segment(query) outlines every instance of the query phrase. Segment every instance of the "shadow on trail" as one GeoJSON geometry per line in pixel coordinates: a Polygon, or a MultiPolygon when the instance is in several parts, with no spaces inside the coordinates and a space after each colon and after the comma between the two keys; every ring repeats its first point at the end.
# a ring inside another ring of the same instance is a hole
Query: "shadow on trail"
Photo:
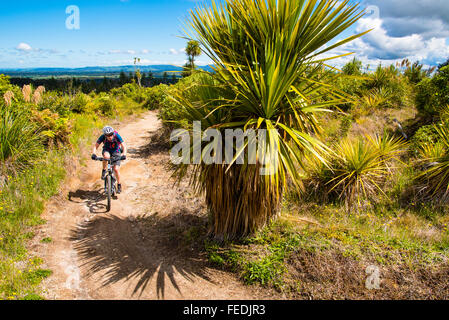
{"type": "Polygon", "coordinates": [[[201,245],[195,248],[195,244],[202,244],[201,237],[206,234],[206,218],[187,213],[180,208],[162,218],[156,214],[149,216],[142,216],[132,220],[115,216],[97,216],[94,220],[84,223],[71,232],[70,240],[74,242],[74,247],[87,271],[89,277],[102,271],[103,287],[124,280],[137,280],[132,296],[136,294],[140,297],[145,292],[147,297],[153,295],[154,285],[151,280],[155,277],[156,294],[158,299],[164,299],[166,290],[166,277],[170,280],[170,284],[182,297],[183,293],[182,286],[176,281],[175,274],[180,275],[188,281],[194,281],[198,277],[213,282],[208,276],[206,253],[201,245]]]}
{"type": "Polygon", "coordinates": [[[106,197],[103,191],[103,188],[97,190],[78,190],[74,192],[69,192],[68,197],[70,202],[81,203],[85,203],[89,209],[90,213],[103,213],[107,212],[106,205],[99,202],[106,200],[106,197]],[[76,201],[75,199],[78,199],[82,201],[76,201]]]}
{"type": "Polygon", "coordinates": [[[170,149],[170,145],[167,139],[170,135],[167,131],[167,129],[160,129],[156,131],[149,131],[148,143],[138,148],[132,148],[132,147],[128,149],[128,153],[136,156],[145,159],[153,155],[157,155],[163,153],[168,154],[170,149]]]}

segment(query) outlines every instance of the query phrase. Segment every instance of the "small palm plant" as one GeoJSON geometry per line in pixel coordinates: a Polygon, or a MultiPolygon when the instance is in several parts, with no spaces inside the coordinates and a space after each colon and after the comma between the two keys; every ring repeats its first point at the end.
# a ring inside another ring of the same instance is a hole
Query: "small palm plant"
{"type": "Polygon", "coordinates": [[[393,163],[396,162],[401,162],[400,159],[401,156],[408,147],[408,143],[401,137],[397,137],[384,132],[382,136],[378,134],[373,136],[368,135],[366,138],[369,142],[374,148],[374,149],[379,151],[380,157],[390,172],[394,168],[393,163]]]}
{"type": "Polygon", "coordinates": [[[415,177],[415,181],[418,190],[418,194],[422,200],[426,200],[431,201],[437,204],[447,204],[449,201],[449,132],[448,123],[444,122],[434,126],[439,138],[437,143],[424,145],[422,146],[420,154],[421,158],[419,162],[423,170],[415,177]]]}
{"type": "Polygon", "coordinates": [[[372,112],[386,105],[387,102],[390,96],[387,90],[385,89],[372,89],[365,94],[361,98],[362,105],[365,110],[372,112]]]}
{"type": "Polygon", "coordinates": [[[355,139],[346,138],[339,142],[334,147],[334,152],[329,155],[328,161],[331,165],[328,167],[320,165],[314,160],[307,170],[309,177],[309,185],[316,185],[315,192],[322,195],[326,199],[335,197],[344,202],[348,212],[352,209],[361,207],[364,200],[375,201],[379,195],[385,195],[384,188],[387,182],[387,178],[392,176],[393,171],[396,167],[395,163],[400,162],[400,155],[407,149],[407,144],[400,138],[393,137],[385,134],[381,135],[360,137],[355,139]]]}
{"type": "Polygon", "coordinates": [[[377,70],[369,75],[370,79],[366,84],[367,88],[370,89],[378,89],[387,87],[392,75],[389,68],[384,67],[380,64],[376,69],[377,70]]]}
{"type": "MultiPolygon", "coordinates": [[[[328,151],[325,145],[318,139],[321,129],[316,117],[317,112],[329,111],[329,107],[345,103],[346,99],[337,93],[328,77],[333,77],[332,73],[322,73],[326,59],[319,60],[319,56],[362,35],[355,35],[323,48],[328,43],[356,22],[363,14],[358,5],[338,0],[227,0],[218,4],[213,0],[210,8],[198,8],[192,11],[187,27],[188,39],[196,38],[203,50],[214,62],[214,73],[203,77],[202,81],[190,89],[195,92],[194,96],[186,90],[172,93],[172,97],[184,112],[183,117],[190,122],[200,121],[203,129],[214,128],[224,133],[226,128],[239,129],[246,133],[250,129],[267,129],[267,136],[258,142],[263,146],[253,156],[259,160],[256,164],[249,162],[248,141],[241,147],[234,145],[235,156],[232,161],[209,164],[200,161],[193,165],[192,183],[199,192],[204,192],[212,220],[212,232],[217,239],[243,237],[263,226],[278,214],[284,188],[288,177],[299,187],[301,178],[298,168],[304,166],[303,155],[306,152],[324,161],[323,155],[328,151]],[[260,174],[261,162],[275,169],[268,175],[260,174]],[[243,162],[237,164],[238,155],[243,155],[243,162]]],[[[221,148],[212,148],[223,144],[214,140],[214,146],[201,141],[202,158],[212,149],[219,153],[221,148]]],[[[186,165],[181,165],[177,171],[180,178],[187,172],[186,165]]]]}

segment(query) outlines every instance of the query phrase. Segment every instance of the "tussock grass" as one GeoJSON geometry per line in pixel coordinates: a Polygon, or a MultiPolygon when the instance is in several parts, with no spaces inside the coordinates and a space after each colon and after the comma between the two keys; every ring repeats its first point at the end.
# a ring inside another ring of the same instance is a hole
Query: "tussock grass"
{"type": "Polygon", "coordinates": [[[38,125],[30,121],[30,117],[29,113],[17,106],[8,106],[0,107],[0,176],[8,174],[14,174],[32,165],[40,157],[43,152],[43,148],[42,144],[43,138],[39,131],[38,125]]]}

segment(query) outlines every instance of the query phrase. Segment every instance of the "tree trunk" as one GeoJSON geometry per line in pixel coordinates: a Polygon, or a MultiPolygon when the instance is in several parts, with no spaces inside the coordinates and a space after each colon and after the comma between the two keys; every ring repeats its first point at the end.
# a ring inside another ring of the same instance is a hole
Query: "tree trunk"
{"type": "Polygon", "coordinates": [[[282,197],[282,189],[276,191],[276,187],[272,185],[267,187],[264,180],[265,178],[259,174],[260,165],[233,165],[230,170],[226,173],[227,165],[208,165],[203,168],[204,172],[205,184],[206,202],[212,216],[212,222],[210,231],[217,240],[232,239],[237,239],[250,235],[264,227],[272,219],[277,217],[279,210],[282,197]]]}

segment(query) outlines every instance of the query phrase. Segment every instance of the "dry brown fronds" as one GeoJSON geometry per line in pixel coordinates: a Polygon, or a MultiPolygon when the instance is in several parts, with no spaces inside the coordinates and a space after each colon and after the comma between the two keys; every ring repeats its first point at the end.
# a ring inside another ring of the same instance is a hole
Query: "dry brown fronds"
{"type": "Polygon", "coordinates": [[[12,101],[11,101],[14,97],[14,93],[12,91],[8,90],[9,91],[6,91],[3,97],[4,97],[5,102],[7,106],[10,106],[12,101]]]}
{"type": "Polygon", "coordinates": [[[205,165],[196,169],[199,176],[194,183],[196,191],[205,191],[206,199],[206,203],[212,214],[212,229],[210,230],[215,236],[216,240],[234,239],[250,235],[262,228],[274,218],[278,216],[282,192],[282,188],[277,192],[271,185],[268,189],[263,176],[259,175],[260,165],[233,166],[226,172],[227,165],[205,165]]]}
{"type": "Polygon", "coordinates": [[[42,102],[42,97],[40,91],[36,90],[33,95],[32,100],[34,104],[38,104],[42,102]]]}
{"type": "Polygon", "coordinates": [[[22,91],[23,97],[25,102],[30,102],[31,100],[31,96],[32,90],[31,85],[24,85],[22,89],[22,91]]]}
{"type": "Polygon", "coordinates": [[[41,95],[45,92],[46,92],[46,90],[44,86],[38,86],[36,90],[35,91],[35,92],[39,92],[40,96],[41,95]]]}

